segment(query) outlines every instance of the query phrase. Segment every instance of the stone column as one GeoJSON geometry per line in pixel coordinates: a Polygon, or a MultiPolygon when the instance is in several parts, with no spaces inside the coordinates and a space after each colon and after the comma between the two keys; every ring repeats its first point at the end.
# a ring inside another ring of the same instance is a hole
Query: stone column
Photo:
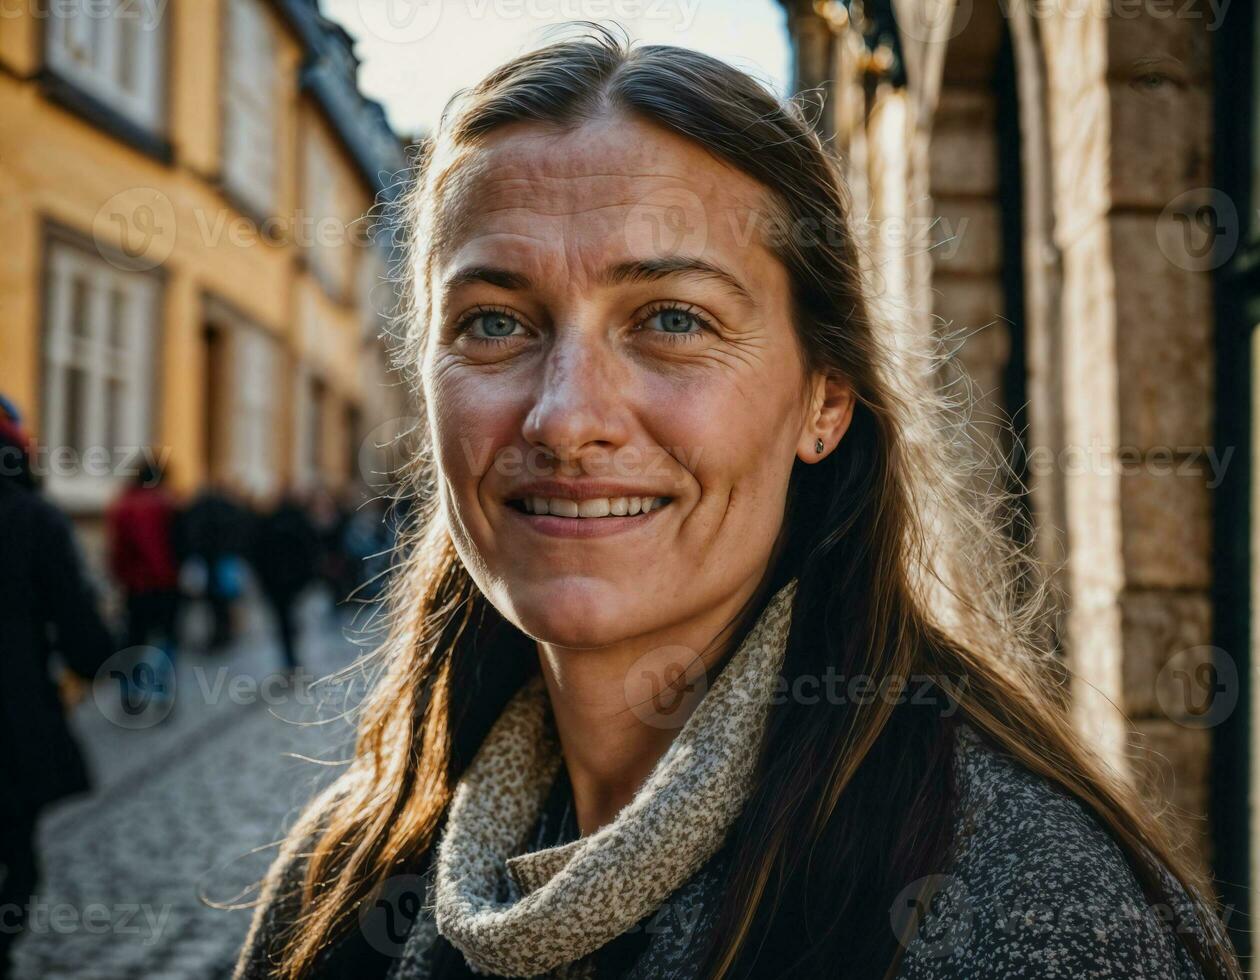
{"type": "Polygon", "coordinates": [[[1059,453],[1066,499],[1069,604],[1067,647],[1079,680],[1074,691],[1077,717],[1118,769],[1185,813],[1170,815],[1174,825],[1207,855],[1206,824],[1210,730],[1197,724],[1180,688],[1210,644],[1210,527],[1212,359],[1210,280],[1156,235],[1163,213],[1183,195],[1210,182],[1209,40],[1203,20],[1155,16],[1149,8],[1115,10],[1074,5],[1041,22],[1047,68],[1054,181],[1055,241],[1063,257],[1062,329],[1064,446],[1059,453]]]}

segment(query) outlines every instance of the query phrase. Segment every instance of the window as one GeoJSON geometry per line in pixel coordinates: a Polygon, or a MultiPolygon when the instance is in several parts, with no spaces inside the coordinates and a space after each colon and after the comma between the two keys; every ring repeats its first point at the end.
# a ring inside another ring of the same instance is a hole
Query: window
{"type": "Polygon", "coordinates": [[[58,242],[49,251],[47,317],[45,333],[44,440],[50,450],[48,480],[49,490],[70,503],[92,506],[102,504],[134,458],[137,449],[148,444],[150,413],[150,382],[154,375],[152,357],[157,315],[158,283],[151,275],[120,271],[94,255],[58,242]]]}
{"type": "Polygon", "coordinates": [[[231,429],[234,439],[232,473],[239,485],[256,495],[265,497],[275,489],[277,475],[275,468],[275,422],[276,356],[272,340],[258,328],[247,328],[236,331],[233,337],[235,352],[235,396],[231,429]]]}
{"type": "Polygon", "coordinates": [[[299,489],[309,489],[319,485],[323,474],[324,414],[327,395],[326,382],[304,369],[298,379],[295,412],[297,427],[297,438],[294,443],[294,481],[299,489]]]}
{"type": "Polygon", "coordinates": [[[267,15],[257,0],[231,0],[227,6],[226,17],[223,154],[223,177],[226,188],[259,217],[268,217],[274,213],[277,171],[276,150],[276,60],[275,41],[267,15]]]}
{"type": "Polygon", "coordinates": [[[383,247],[373,242],[359,248],[357,296],[364,329],[364,337],[367,342],[377,344],[381,342],[378,337],[394,310],[396,297],[388,277],[389,271],[383,247]]]}
{"type": "Polygon", "coordinates": [[[121,0],[61,0],[54,15],[47,20],[46,55],[50,68],[101,102],[148,130],[157,131],[160,127],[162,106],[160,98],[162,42],[159,7],[121,0]]]}
{"type": "Polygon", "coordinates": [[[348,237],[349,231],[338,205],[342,197],[339,181],[339,161],[321,132],[312,130],[305,141],[304,162],[304,204],[305,210],[303,230],[308,248],[306,253],[312,270],[327,292],[338,299],[349,300],[350,278],[348,237]]]}
{"type": "Polygon", "coordinates": [[[212,478],[227,477],[235,487],[264,498],[275,490],[279,476],[277,461],[279,407],[276,391],[279,379],[279,351],[271,333],[212,295],[206,301],[203,335],[204,367],[203,401],[206,474],[212,478]]]}

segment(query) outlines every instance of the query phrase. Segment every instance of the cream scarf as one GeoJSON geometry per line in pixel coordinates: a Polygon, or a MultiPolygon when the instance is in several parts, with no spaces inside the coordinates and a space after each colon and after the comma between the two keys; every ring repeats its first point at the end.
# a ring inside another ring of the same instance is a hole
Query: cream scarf
{"type": "Polygon", "coordinates": [[[477,972],[513,976],[537,976],[582,959],[651,914],[719,849],[749,794],[768,709],[783,661],[796,583],[793,578],[775,594],[630,803],[611,822],[589,836],[558,846],[521,854],[562,762],[541,676],[524,685],[497,719],[454,793],[445,830],[438,847],[434,897],[436,926],[477,972]]]}

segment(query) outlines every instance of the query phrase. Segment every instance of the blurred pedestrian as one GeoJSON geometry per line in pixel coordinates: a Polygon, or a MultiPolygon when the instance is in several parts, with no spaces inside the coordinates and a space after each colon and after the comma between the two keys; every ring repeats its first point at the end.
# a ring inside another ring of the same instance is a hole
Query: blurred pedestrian
{"type": "Polygon", "coordinates": [[[177,555],[181,570],[181,580],[192,578],[198,582],[197,596],[209,602],[212,618],[212,627],[208,645],[211,650],[221,649],[233,640],[234,607],[243,590],[242,555],[247,546],[249,514],[235,499],[228,487],[211,483],[199,492],[177,518],[177,555]],[[195,573],[186,577],[183,573],[187,570],[195,573]]]}
{"type": "Polygon", "coordinates": [[[311,494],[308,506],[309,515],[318,537],[320,552],[318,563],[318,578],[328,589],[330,596],[329,611],[335,614],[336,607],[345,600],[350,588],[349,577],[352,573],[350,558],[344,549],[346,525],[351,511],[336,497],[327,490],[321,487],[311,494]]]}
{"type": "Polygon", "coordinates": [[[163,485],[163,473],[146,462],[140,469],[133,483],[107,508],[106,519],[110,570],[125,597],[126,645],[136,649],[137,671],[124,671],[123,695],[126,700],[139,696],[149,701],[164,701],[172,695],[172,667],[175,654],[175,627],[178,604],[178,575],[174,539],[176,504],[163,485]],[[139,672],[143,664],[149,664],[144,673],[139,672]]]}
{"type": "Polygon", "coordinates": [[[91,680],[114,651],[113,640],[97,608],[97,597],[85,574],[68,519],[39,493],[31,468],[30,442],[11,403],[0,397],[0,637],[4,637],[0,651],[0,821],[0,977],[10,976],[9,954],[24,925],[40,876],[34,840],[38,813],[50,803],[89,788],[89,778],[82,754],[69,728],[50,661],[57,657],[65,669],[91,680]]]}
{"type": "Polygon", "coordinates": [[[322,548],[319,535],[302,504],[294,494],[287,492],[281,496],[276,506],[256,519],[251,547],[251,561],[262,593],[276,618],[284,663],[291,670],[298,666],[295,606],[301,594],[316,577],[322,548]]]}

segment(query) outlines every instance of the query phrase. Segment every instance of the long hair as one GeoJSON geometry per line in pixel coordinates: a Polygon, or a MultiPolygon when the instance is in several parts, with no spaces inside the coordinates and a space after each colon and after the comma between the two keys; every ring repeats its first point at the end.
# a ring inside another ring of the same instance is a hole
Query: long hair
{"type": "MultiPolygon", "coordinates": [[[[430,320],[429,275],[453,227],[445,205],[489,133],[522,121],[563,130],[614,110],[664,126],[760,182],[787,230],[772,246],[791,276],[794,328],[808,368],[845,378],[857,395],[851,426],[836,450],[815,465],[795,464],[774,579],[799,579],[784,668],[787,681],[828,676],[866,679],[874,690],[923,681],[933,697],[875,697],[827,710],[787,700],[772,707],[754,790],[732,836],[730,869],[705,968],[706,976],[833,975],[838,961],[860,976],[891,975],[904,949],[888,924],[890,903],[910,884],[947,868],[956,798],[951,725],[963,719],[985,740],[1082,802],[1123,850],[1151,902],[1176,902],[1164,867],[1191,896],[1203,938],[1190,929],[1184,941],[1210,978],[1238,976],[1204,883],[1128,786],[1092,755],[1068,721],[1064,675],[1045,637],[1045,581],[1009,526],[1017,512],[1008,493],[978,484],[967,462],[967,431],[939,384],[936,353],[918,354],[872,320],[840,168],[795,100],[781,100],[754,78],[712,57],[672,46],[634,45],[609,30],[585,23],[582,32],[516,58],[451,100],[403,198],[407,274],[399,361],[415,382],[430,320]]],[[[309,976],[318,954],[354,922],[356,907],[389,876],[433,845],[456,783],[503,705],[537,664],[532,642],[486,601],[457,557],[439,502],[431,446],[421,445],[407,466],[413,516],[391,587],[388,635],[377,653],[381,674],[363,705],[354,757],[330,790],[309,806],[289,838],[312,838],[299,915],[287,928],[277,975],[290,980],[309,976]]]]}

